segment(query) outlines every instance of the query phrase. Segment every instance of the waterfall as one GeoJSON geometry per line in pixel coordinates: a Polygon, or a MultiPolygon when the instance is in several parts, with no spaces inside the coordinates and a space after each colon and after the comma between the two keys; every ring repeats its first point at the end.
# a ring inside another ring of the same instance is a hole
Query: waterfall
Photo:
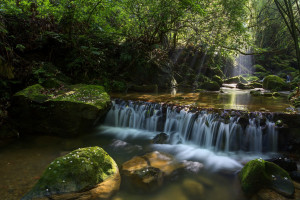
{"type": "Polygon", "coordinates": [[[164,105],[155,103],[144,102],[124,101],[117,100],[112,102],[113,106],[108,113],[105,121],[105,125],[117,127],[130,128],[142,130],[149,132],[164,132],[170,135],[170,144],[191,144],[199,146],[201,148],[209,149],[218,152],[236,152],[241,151],[257,153],[264,152],[277,152],[277,143],[278,137],[274,122],[267,118],[264,126],[260,126],[260,120],[262,116],[260,113],[248,114],[249,123],[245,125],[241,125],[239,112],[235,111],[232,115],[227,111],[223,111],[219,113],[206,110],[189,110],[189,108],[185,108],[168,105],[164,105]]]}
{"type": "MultiPolygon", "coordinates": [[[[235,61],[235,70],[232,75],[235,76],[243,74],[251,74],[252,70],[253,60],[253,56],[251,55],[245,55],[239,54],[241,55],[238,55],[235,61]]],[[[247,53],[251,52],[252,51],[247,51],[247,53]]]]}

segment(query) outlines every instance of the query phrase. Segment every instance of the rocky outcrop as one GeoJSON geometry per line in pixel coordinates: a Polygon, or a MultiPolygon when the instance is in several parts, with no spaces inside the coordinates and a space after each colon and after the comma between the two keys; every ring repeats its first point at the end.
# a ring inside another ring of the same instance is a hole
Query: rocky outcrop
{"type": "Polygon", "coordinates": [[[68,86],[58,89],[46,89],[40,85],[37,84],[29,87],[15,94],[12,99],[12,105],[9,111],[9,115],[13,120],[19,130],[20,134],[34,133],[43,134],[50,134],[68,137],[69,136],[76,135],[93,127],[97,120],[105,115],[110,105],[110,98],[102,86],[90,85],[76,85],[68,86]]]}
{"type": "Polygon", "coordinates": [[[83,200],[94,200],[92,199],[102,200],[110,198],[114,192],[118,191],[120,184],[120,176],[117,164],[115,162],[101,147],[89,147],[87,148],[77,149],[62,157],[56,159],[47,167],[42,176],[33,188],[21,200],[51,200],[74,200],[78,199],[83,200]]]}
{"type": "Polygon", "coordinates": [[[270,76],[266,76],[263,81],[263,87],[264,89],[273,90],[289,90],[289,86],[287,85],[283,79],[275,75],[268,75],[270,76]]]}

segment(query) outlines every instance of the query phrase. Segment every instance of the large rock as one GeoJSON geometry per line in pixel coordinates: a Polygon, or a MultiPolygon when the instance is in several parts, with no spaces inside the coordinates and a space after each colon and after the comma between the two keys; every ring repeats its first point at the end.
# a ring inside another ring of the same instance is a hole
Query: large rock
{"type": "Polygon", "coordinates": [[[294,186],[292,181],[289,175],[286,171],[275,164],[271,162],[265,161],[261,159],[257,159],[251,161],[247,163],[241,171],[239,175],[243,191],[248,195],[253,195],[261,189],[267,188],[275,191],[285,196],[290,197],[294,194],[294,186]]]}
{"type": "Polygon", "coordinates": [[[121,172],[124,178],[124,182],[128,182],[127,186],[129,185],[134,187],[133,190],[151,191],[156,189],[163,184],[164,179],[171,176],[176,170],[184,167],[184,165],[179,163],[174,160],[172,156],[155,151],[156,152],[149,153],[143,156],[137,156],[126,162],[122,166],[121,172]]]}
{"type": "Polygon", "coordinates": [[[33,133],[52,134],[62,136],[70,136],[78,134],[85,131],[93,126],[98,119],[106,114],[110,104],[110,98],[102,86],[90,85],[76,85],[68,86],[55,90],[46,89],[40,85],[36,84],[25,89],[15,94],[12,99],[12,105],[9,111],[10,116],[14,121],[19,130],[20,134],[33,133]]]}
{"type": "Polygon", "coordinates": [[[220,89],[220,85],[215,81],[205,81],[207,82],[203,82],[200,86],[201,89],[204,89],[210,91],[219,91],[220,89]]]}
{"type": "Polygon", "coordinates": [[[224,83],[228,84],[241,83],[248,83],[246,79],[244,77],[240,76],[234,76],[236,77],[232,77],[225,80],[224,83]]]}
{"type": "Polygon", "coordinates": [[[77,149],[62,157],[56,159],[47,167],[42,176],[33,188],[21,200],[40,200],[44,199],[61,200],[74,200],[78,199],[83,200],[91,200],[95,199],[99,200],[110,198],[114,192],[118,191],[120,184],[120,176],[117,164],[115,162],[101,147],[89,147],[87,148],[77,149]]]}
{"type": "Polygon", "coordinates": [[[279,77],[275,75],[268,75],[270,76],[266,76],[263,81],[263,87],[264,89],[273,90],[288,90],[289,88],[289,87],[282,78],[279,77]]]}

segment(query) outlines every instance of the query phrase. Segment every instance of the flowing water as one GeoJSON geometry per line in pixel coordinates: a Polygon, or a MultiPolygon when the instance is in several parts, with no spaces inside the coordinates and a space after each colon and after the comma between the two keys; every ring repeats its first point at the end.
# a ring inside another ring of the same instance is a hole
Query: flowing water
{"type": "Polygon", "coordinates": [[[238,111],[230,111],[215,112],[211,110],[201,110],[188,107],[179,107],[163,104],[146,102],[124,101],[114,101],[112,108],[108,113],[104,123],[93,132],[76,138],[66,139],[47,136],[28,136],[1,148],[0,153],[0,172],[1,176],[0,187],[0,199],[9,200],[20,199],[37,181],[46,167],[53,159],[79,147],[96,146],[101,146],[115,159],[119,166],[134,156],[157,150],[171,154],[179,161],[193,161],[203,163],[204,168],[194,174],[181,174],[169,181],[158,191],[144,194],[125,190],[124,184],[113,200],[161,200],[165,199],[182,200],[202,199],[213,200],[241,200],[246,199],[242,194],[237,176],[237,172],[241,169],[244,162],[256,158],[269,158],[276,155],[277,145],[277,133],[271,116],[266,117],[265,123],[261,123],[262,117],[259,112],[249,118],[245,126],[239,123],[243,113],[238,111]],[[195,198],[190,196],[183,186],[186,180],[193,180],[204,186],[203,198],[195,198]],[[151,144],[150,140],[160,132],[164,132],[169,135],[169,144],[151,144]]]}

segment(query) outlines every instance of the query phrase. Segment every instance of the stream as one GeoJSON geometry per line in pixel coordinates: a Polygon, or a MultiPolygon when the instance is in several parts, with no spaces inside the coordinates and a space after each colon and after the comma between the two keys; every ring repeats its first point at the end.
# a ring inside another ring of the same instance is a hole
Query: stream
{"type": "MultiPolygon", "coordinates": [[[[166,199],[179,200],[186,200],[201,199],[190,196],[183,186],[185,180],[194,180],[203,186],[202,199],[213,200],[241,200],[246,199],[241,191],[237,174],[245,162],[255,158],[262,158],[266,159],[277,156],[277,143],[278,138],[274,123],[270,117],[266,121],[264,127],[260,127],[260,122],[258,118],[249,119],[249,123],[245,128],[237,123],[239,115],[228,117],[226,123],[222,115],[206,110],[193,112],[184,107],[168,106],[155,102],[163,102],[183,104],[189,104],[193,106],[246,110],[254,111],[258,108],[273,111],[283,111],[289,106],[285,95],[277,98],[269,97],[262,97],[254,98],[249,95],[249,91],[245,92],[240,90],[223,88],[224,93],[199,93],[156,94],[131,94],[132,99],[139,100],[148,99],[148,102],[127,101],[119,100],[113,101],[113,105],[104,122],[93,131],[74,138],[60,138],[52,136],[27,136],[0,148],[0,172],[1,176],[0,187],[0,197],[4,200],[11,200],[20,199],[37,182],[43,171],[52,160],[80,147],[99,146],[106,150],[120,167],[126,161],[137,155],[142,155],[154,151],[160,151],[173,155],[178,161],[193,161],[202,163],[204,167],[195,173],[182,173],[168,181],[157,191],[149,193],[142,193],[126,190],[125,186],[121,185],[120,191],[111,199],[116,200],[162,200],[166,199]],[[169,144],[153,144],[149,141],[161,132],[165,132],[169,137],[169,144]]],[[[112,97],[121,97],[126,100],[129,96],[115,93],[112,97]]]]}

